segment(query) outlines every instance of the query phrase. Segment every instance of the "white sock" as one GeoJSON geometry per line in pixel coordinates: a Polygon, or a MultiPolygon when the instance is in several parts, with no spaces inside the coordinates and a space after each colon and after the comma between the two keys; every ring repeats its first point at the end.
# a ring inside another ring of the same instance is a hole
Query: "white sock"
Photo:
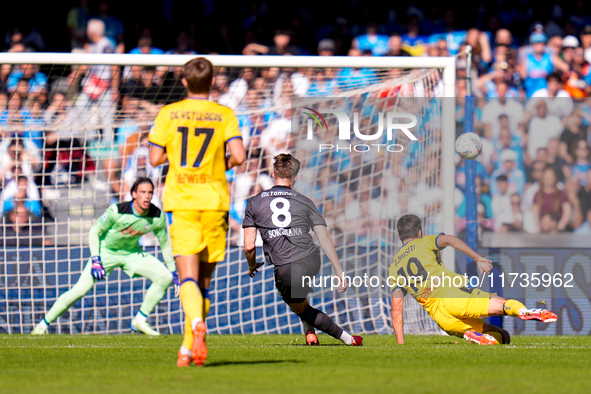
{"type": "Polygon", "coordinates": [[[191,356],[191,350],[186,348],[183,344],[180,349],[181,354],[184,355],[191,356]]]}
{"type": "Polygon", "coordinates": [[[194,319],[193,319],[191,323],[192,329],[193,330],[195,330],[196,326],[198,323],[203,321],[202,318],[198,317],[194,319]]]}
{"type": "Polygon", "coordinates": [[[339,339],[344,343],[347,345],[351,345],[352,343],[352,336],[345,331],[343,329],[343,331],[339,339]]]}
{"type": "Polygon", "coordinates": [[[38,326],[44,329],[47,329],[48,328],[48,324],[45,321],[45,319],[43,319],[39,322],[38,326]]]}
{"type": "Polygon", "coordinates": [[[307,333],[308,330],[313,330],[311,331],[315,332],[315,328],[306,321],[302,321],[303,326],[304,334],[307,333]]]}
{"type": "Polygon", "coordinates": [[[135,317],[135,321],[138,323],[143,323],[147,321],[147,317],[142,314],[139,310],[135,317]]]}

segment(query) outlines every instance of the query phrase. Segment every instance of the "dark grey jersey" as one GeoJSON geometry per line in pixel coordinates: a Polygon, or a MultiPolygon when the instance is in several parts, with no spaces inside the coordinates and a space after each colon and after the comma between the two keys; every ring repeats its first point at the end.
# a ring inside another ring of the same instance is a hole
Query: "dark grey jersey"
{"type": "Polygon", "coordinates": [[[326,226],[326,222],[313,202],[306,197],[286,186],[276,186],[253,197],[247,202],[242,228],[256,227],[260,232],[263,240],[263,249],[267,262],[274,265],[283,265],[304,258],[317,251],[319,247],[314,244],[310,231],[314,226],[321,225],[326,226]]]}

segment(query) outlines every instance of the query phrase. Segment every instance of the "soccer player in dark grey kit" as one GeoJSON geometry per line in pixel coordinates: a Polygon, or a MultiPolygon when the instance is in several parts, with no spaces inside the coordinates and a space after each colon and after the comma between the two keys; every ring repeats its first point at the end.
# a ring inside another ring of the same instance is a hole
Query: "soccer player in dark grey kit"
{"type": "Polygon", "coordinates": [[[339,292],[344,292],[346,288],[343,272],[334,247],[328,235],[325,221],[312,201],[291,188],[296,182],[301,163],[290,154],[280,154],[274,157],[274,168],[272,174],[274,181],[274,187],[253,197],[248,201],[242,226],[244,230],[244,248],[249,267],[249,274],[252,278],[264,263],[257,263],[255,240],[259,229],[264,243],[263,248],[265,259],[274,266],[275,285],[283,299],[302,321],[308,345],[319,345],[315,331],[315,327],[348,345],[357,346],[362,345],[362,337],[350,335],[340,327],[326,314],[308,304],[307,295],[312,291],[311,287],[303,285],[303,276],[313,278],[319,273],[321,263],[320,250],[314,243],[309,229],[314,231],[322,248],[331,262],[336,274],[341,280],[339,292]]]}

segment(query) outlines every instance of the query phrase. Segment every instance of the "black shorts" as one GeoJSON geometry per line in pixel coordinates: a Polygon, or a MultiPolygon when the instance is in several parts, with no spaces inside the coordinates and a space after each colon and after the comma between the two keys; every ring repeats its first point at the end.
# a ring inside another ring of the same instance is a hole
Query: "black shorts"
{"type": "Polygon", "coordinates": [[[302,302],[307,299],[308,294],[314,291],[307,279],[304,285],[301,280],[305,276],[313,278],[320,272],[321,260],[319,250],[302,259],[295,261],[291,263],[274,267],[275,285],[283,300],[288,304],[297,304],[302,302]]]}

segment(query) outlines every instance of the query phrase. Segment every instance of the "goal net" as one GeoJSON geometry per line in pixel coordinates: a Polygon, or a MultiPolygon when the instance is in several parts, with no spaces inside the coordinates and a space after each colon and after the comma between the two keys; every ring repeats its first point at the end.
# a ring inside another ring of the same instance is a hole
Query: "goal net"
{"type": "MultiPolygon", "coordinates": [[[[272,268],[266,267],[252,280],[247,276],[241,224],[247,199],[272,186],[271,169],[275,154],[291,152],[303,163],[295,189],[313,200],[327,221],[329,232],[347,276],[374,276],[381,279],[380,286],[352,286],[344,295],[316,285],[310,302],[330,315],[341,326],[354,333],[391,333],[389,288],[384,287],[392,259],[401,245],[395,230],[396,219],[408,211],[422,216],[424,231],[453,233],[453,191],[454,89],[455,63],[453,58],[346,58],[207,56],[215,66],[215,80],[210,99],[236,110],[247,155],[245,164],[227,173],[231,197],[226,259],[217,266],[210,292],[211,308],[207,322],[209,333],[301,333],[301,320],[286,307],[275,288],[272,268]],[[400,131],[387,132],[388,124],[409,122],[388,118],[387,113],[412,114],[418,123],[410,130],[417,140],[400,131]],[[351,117],[350,140],[339,140],[338,118],[327,110],[341,109],[351,117]],[[383,134],[370,142],[363,136],[374,135],[383,121],[383,134]],[[324,127],[310,114],[324,114],[324,127]]],[[[153,203],[160,207],[167,167],[150,167],[148,135],[160,107],[185,97],[180,68],[191,56],[31,54],[0,54],[3,74],[9,76],[0,93],[1,219],[0,228],[0,333],[28,333],[58,298],[75,284],[89,258],[88,229],[110,204],[131,199],[129,189],[138,176],[148,176],[156,186],[153,203]]],[[[151,282],[143,278],[129,278],[122,270],[115,270],[50,326],[50,333],[126,333],[151,282]]],[[[162,333],[180,333],[183,329],[182,307],[171,288],[149,317],[149,323],[162,333]]],[[[409,333],[439,333],[438,327],[412,298],[405,297],[405,331],[409,333]]],[[[157,241],[149,234],[140,239],[143,249],[161,258],[157,241]]],[[[331,265],[323,263],[320,276],[331,275],[331,265]]],[[[446,255],[443,260],[453,268],[453,254],[446,255]]]]}

